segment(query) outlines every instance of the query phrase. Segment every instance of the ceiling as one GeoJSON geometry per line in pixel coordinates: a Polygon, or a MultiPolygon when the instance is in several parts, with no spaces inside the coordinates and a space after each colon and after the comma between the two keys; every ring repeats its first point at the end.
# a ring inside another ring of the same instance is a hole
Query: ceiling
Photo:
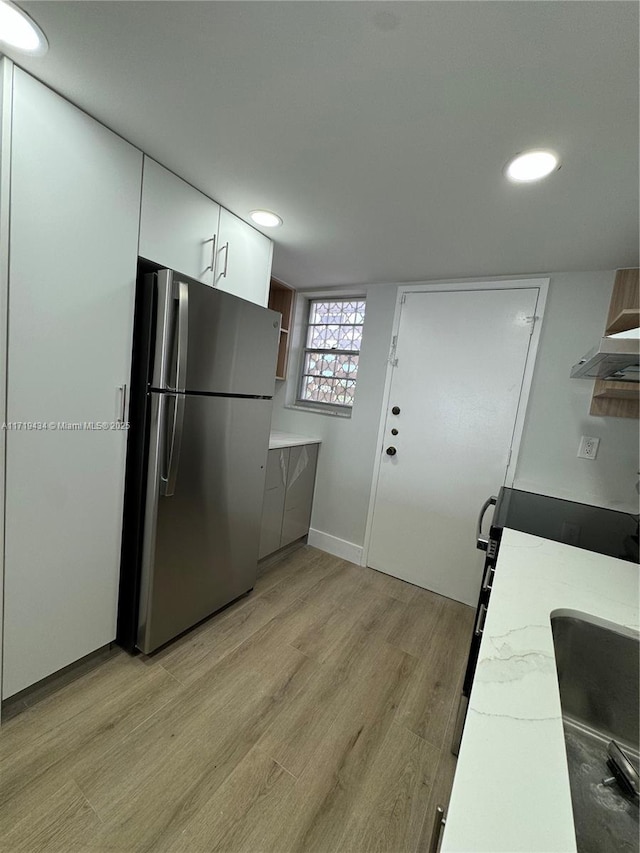
{"type": "Polygon", "coordinates": [[[268,235],[275,239],[274,275],[297,287],[615,268],[638,265],[638,3],[632,2],[243,2],[20,2],[46,32],[51,46],[47,56],[27,59],[6,51],[17,63],[244,219],[252,208],[265,207],[280,213],[285,225],[268,235]],[[512,185],[501,172],[513,154],[530,147],[550,147],[561,153],[562,169],[537,185],[512,185]]]}

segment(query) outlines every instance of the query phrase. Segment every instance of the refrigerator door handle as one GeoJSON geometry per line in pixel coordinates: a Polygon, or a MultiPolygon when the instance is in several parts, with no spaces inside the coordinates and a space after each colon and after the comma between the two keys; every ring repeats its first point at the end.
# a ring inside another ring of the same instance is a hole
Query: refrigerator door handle
{"type": "Polygon", "coordinates": [[[147,283],[156,287],[157,300],[156,305],[156,332],[155,355],[153,361],[153,374],[151,380],[151,385],[157,388],[167,389],[170,380],[169,373],[169,365],[171,350],[172,300],[173,293],[172,272],[166,268],[144,278],[147,283]]]}
{"type": "MultiPolygon", "coordinates": [[[[161,492],[164,497],[174,496],[177,478],[183,433],[184,413],[186,398],[181,394],[177,394],[173,395],[174,405],[171,435],[167,442],[168,450],[167,476],[161,475],[161,492]]],[[[163,405],[161,412],[163,417],[166,409],[163,405]]],[[[163,424],[160,429],[165,429],[163,424]]]]}
{"type": "Polygon", "coordinates": [[[187,360],[188,346],[188,284],[183,281],[176,281],[175,297],[178,303],[177,320],[177,344],[176,367],[176,391],[185,391],[186,385],[187,360]]]}

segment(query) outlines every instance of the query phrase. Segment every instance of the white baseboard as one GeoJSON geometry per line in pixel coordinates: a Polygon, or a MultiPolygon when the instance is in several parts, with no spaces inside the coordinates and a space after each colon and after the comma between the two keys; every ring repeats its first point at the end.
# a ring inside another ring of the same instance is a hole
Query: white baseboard
{"type": "Polygon", "coordinates": [[[363,547],[315,529],[310,529],[308,536],[308,544],[326,552],[359,565],[361,564],[363,547]]]}

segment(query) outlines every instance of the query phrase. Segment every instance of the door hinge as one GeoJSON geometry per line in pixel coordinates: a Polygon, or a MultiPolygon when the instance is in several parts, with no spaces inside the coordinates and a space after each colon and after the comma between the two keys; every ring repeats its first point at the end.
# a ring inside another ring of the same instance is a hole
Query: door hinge
{"type": "Polygon", "coordinates": [[[509,448],[506,465],[507,469],[508,468],[510,464],[512,455],[512,448],[509,448]]]}
{"type": "Polygon", "coordinates": [[[532,336],[535,326],[536,322],[539,318],[538,315],[530,315],[524,318],[529,322],[530,328],[530,336],[532,336]]]}
{"type": "Polygon", "coordinates": [[[397,348],[397,335],[394,335],[392,339],[391,350],[390,349],[389,362],[394,367],[398,365],[398,360],[396,356],[397,348]]]}
{"type": "Polygon", "coordinates": [[[405,293],[403,293],[400,300],[400,304],[404,304],[406,302],[406,298],[407,294],[405,293]]]}

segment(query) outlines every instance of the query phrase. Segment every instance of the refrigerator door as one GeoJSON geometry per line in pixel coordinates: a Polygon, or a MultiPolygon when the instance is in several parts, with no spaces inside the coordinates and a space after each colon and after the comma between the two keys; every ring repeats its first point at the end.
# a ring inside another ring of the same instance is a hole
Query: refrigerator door
{"type": "Polygon", "coordinates": [[[149,653],[252,588],[256,577],[261,514],[272,403],[266,400],[151,393],[150,398],[150,441],[137,646],[142,652],[149,653]]]}
{"type": "Polygon", "coordinates": [[[156,343],[151,385],[155,389],[185,391],[189,393],[204,393],[270,397],[274,394],[276,364],[280,322],[279,314],[168,270],[162,270],[154,275],[156,287],[156,343]]]}

